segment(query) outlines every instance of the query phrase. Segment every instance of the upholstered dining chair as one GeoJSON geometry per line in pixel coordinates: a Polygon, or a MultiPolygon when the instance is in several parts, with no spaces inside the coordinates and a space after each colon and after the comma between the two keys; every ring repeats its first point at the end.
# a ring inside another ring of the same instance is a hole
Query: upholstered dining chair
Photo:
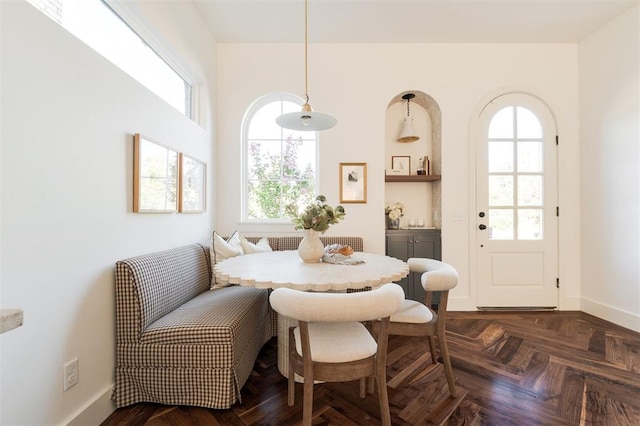
{"type": "MultiPolygon", "coordinates": [[[[427,337],[433,365],[438,363],[435,339],[437,337],[449,390],[451,396],[456,398],[457,392],[449,354],[445,332],[448,297],[449,291],[458,285],[458,273],[454,267],[446,263],[437,260],[425,258],[410,258],[407,262],[411,272],[422,273],[421,282],[426,294],[424,303],[408,299],[404,300],[402,308],[391,316],[388,331],[388,335],[397,335],[427,337]],[[440,294],[436,312],[431,308],[435,292],[440,294]]],[[[374,322],[371,326],[375,334],[379,330],[380,324],[374,322]]],[[[370,383],[370,389],[374,386],[370,383]]]]}
{"type": "Polygon", "coordinates": [[[347,293],[307,292],[284,288],[275,289],[270,296],[270,302],[273,309],[282,315],[298,320],[298,326],[289,328],[288,404],[293,407],[295,400],[295,373],[303,378],[303,425],[312,425],[314,381],[337,382],[360,381],[360,398],[366,397],[366,378],[375,379],[379,398],[382,425],[391,425],[386,382],[387,329],[390,316],[402,306],[405,292],[398,284],[388,283],[370,291],[347,293]],[[379,320],[379,329],[376,340],[362,321],[379,320]]]}

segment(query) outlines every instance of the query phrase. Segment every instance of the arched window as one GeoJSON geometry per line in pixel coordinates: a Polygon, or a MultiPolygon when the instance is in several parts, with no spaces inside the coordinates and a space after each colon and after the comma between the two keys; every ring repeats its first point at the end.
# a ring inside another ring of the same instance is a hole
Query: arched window
{"type": "Polygon", "coordinates": [[[254,221],[258,222],[290,220],[284,216],[285,206],[292,203],[302,206],[311,203],[316,196],[317,178],[317,131],[301,132],[281,128],[275,121],[277,117],[285,113],[300,111],[303,101],[294,95],[277,93],[264,96],[252,104],[245,115],[243,126],[243,202],[242,211],[243,221],[254,221]]]}

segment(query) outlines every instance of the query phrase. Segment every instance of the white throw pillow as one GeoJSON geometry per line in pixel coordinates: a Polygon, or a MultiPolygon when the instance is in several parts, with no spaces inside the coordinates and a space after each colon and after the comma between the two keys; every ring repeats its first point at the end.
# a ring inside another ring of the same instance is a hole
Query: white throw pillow
{"type": "Polygon", "coordinates": [[[259,240],[256,244],[252,243],[245,238],[241,236],[240,240],[242,248],[245,254],[251,254],[255,253],[268,252],[272,251],[268,238],[264,237],[259,240]]]}
{"type": "Polygon", "coordinates": [[[211,288],[214,289],[228,286],[230,284],[218,284],[215,279],[215,273],[213,273],[213,268],[215,264],[229,258],[244,254],[241,243],[240,237],[238,233],[234,232],[231,237],[225,241],[221,236],[214,231],[212,236],[212,240],[210,246],[210,252],[212,271],[212,284],[211,288]]]}

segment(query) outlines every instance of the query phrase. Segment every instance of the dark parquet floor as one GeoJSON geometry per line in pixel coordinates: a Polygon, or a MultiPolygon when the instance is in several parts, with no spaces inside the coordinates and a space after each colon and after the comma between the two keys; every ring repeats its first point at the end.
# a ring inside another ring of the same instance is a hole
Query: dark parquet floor
{"type": "MultiPolygon", "coordinates": [[[[461,400],[449,397],[442,365],[432,366],[425,341],[416,338],[394,336],[390,338],[388,370],[390,407],[393,425],[593,425],[640,426],[640,334],[580,312],[451,312],[447,327],[449,345],[456,382],[465,397],[461,400]]],[[[242,402],[227,410],[214,410],[195,407],[171,406],[143,403],[119,409],[103,422],[104,426],[123,425],[294,425],[301,421],[302,386],[298,384],[295,407],[287,407],[287,382],[278,372],[276,363],[277,343],[274,338],[263,349],[255,365],[254,371],[242,391],[242,402]]],[[[358,383],[324,383],[315,386],[314,425],[380,425],[377,393],[363,400],[358,397],[358,383]]]]}

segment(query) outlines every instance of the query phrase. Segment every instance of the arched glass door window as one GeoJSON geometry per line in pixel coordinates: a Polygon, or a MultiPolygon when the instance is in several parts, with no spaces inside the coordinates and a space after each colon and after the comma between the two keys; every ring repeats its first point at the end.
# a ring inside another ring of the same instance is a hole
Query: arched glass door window
{"type": "Polygon", "coordinates": [[[276,118],[285,113],[299,111],[303,102],[299,97],[287,94],[271,94],[258,99],[247,111],[243,125],[243,220],[259,222],[270,221],[290,221],[284,214],[285,205],[293,203],[304,205],[311,203],[316,196],[317,180],[317,132],[298,132],[282,128],[275,123],[276,118]]]}
{"type": "Polygon", "coordinates": [[[529,109],[519,106],[508,106],[498,111],[490,122],[488,136],[488,204],[490,239],[505,240],[539,240],[544,238],[544,145],[542,127],[538,118],[529,109]]]}

